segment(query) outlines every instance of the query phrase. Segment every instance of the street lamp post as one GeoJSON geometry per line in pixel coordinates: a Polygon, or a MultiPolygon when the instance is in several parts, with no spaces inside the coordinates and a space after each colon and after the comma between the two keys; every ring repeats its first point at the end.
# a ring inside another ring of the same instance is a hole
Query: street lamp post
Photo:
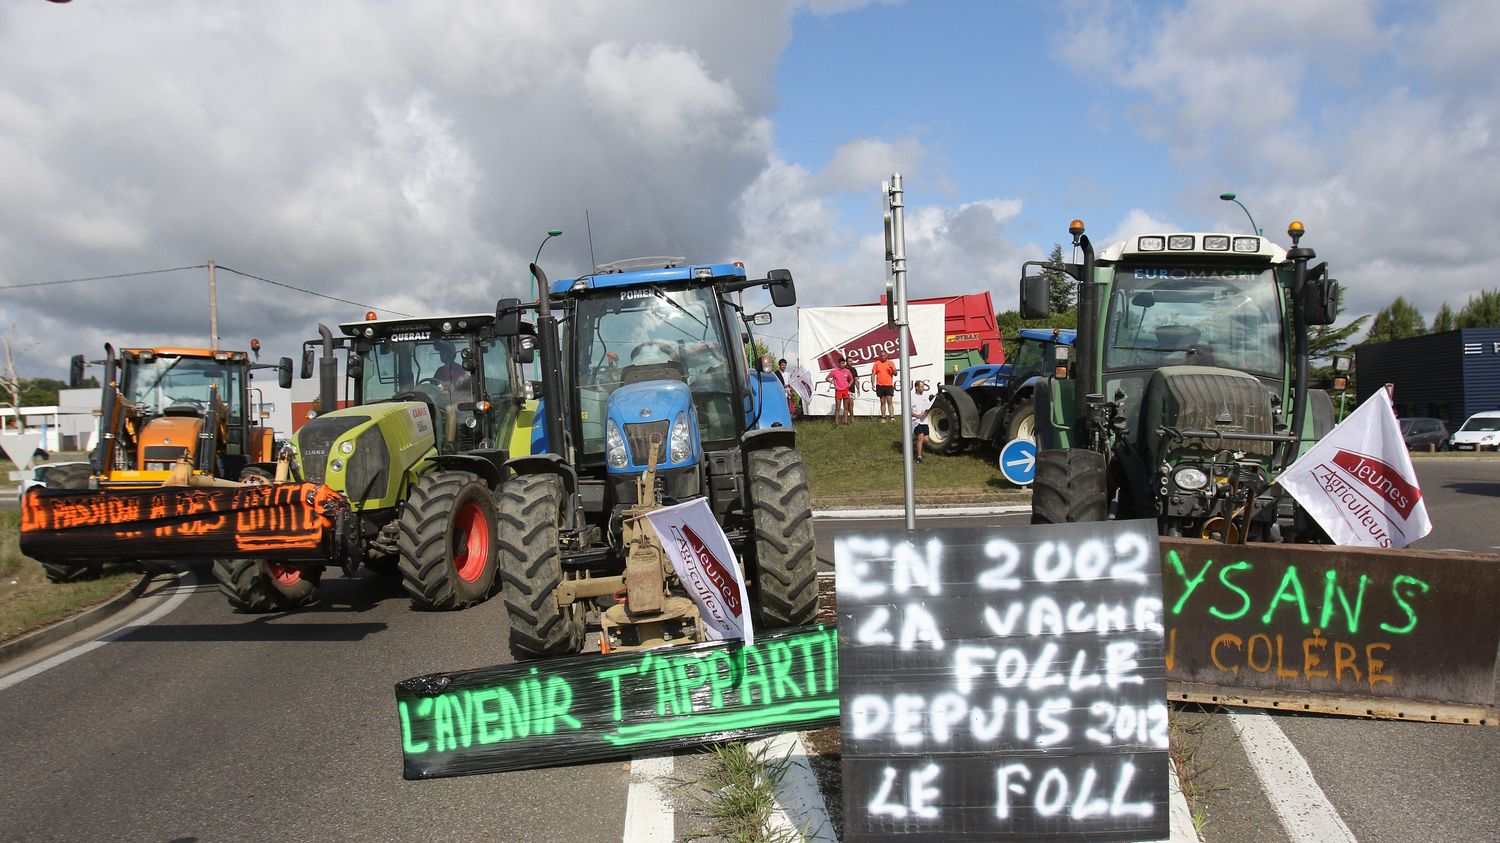
{"type": "MultiPolygon", "coordinates": [[[[561,236],[563,232],[555,229],[547,231],[547,235],[539,245],[532,263],[538,264],[541,252],[547,243],[554,237],[561,236]]],[[[533,291],[533,296],[537,296],[536,281],[534,274],[531,279],[533,291]]]]}
{"type": "Polygon", "coordinates": [[[1250,222],[1253,232],[1259,235],[1264,234],[1256,225],[1253,217],[1246,206],[1237,200],[1237,194],[1232,192],[1226,192],[1219,195],[1220,200],[1235,202],[1246,214],[1250,222]]]}

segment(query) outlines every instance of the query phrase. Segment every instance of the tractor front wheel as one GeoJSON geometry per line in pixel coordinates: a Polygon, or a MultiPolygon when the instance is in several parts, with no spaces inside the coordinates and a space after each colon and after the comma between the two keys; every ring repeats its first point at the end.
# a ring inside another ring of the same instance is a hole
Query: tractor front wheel
{"type": "Polygon", "coordinates": [[[499,568],[509,625],[509,649],[517,660],[579,653],[585,642],[585,603],[578,603],[559,608],[553,594],[564,578],[559,538],[562,519],[563,488],[559,478],[552,475],[522,475],[503,483],[498,499],[499,527],[499,568]]]}
{"type": "Polygon", "coordinates": [[[1063,449],[1038,451],[1032,501],[1032,524],[1054,524],[1103,521],[1107,519],[1108,499],[1105,456],[1094,451],[1081,449],[1063,449]]]}
{"type": "Polygon", "coordinates": [[[1010,417],[1007,427],[1007,442],[1020,439],[1035,443],[1035,408],[1032,401],[1028,400],[1015,408],[1010,417]]]}
{"type": "Polygon", "coordinates": [[[493,497],[488,486],[475,475],[460,471],[435,471],[419,479],[406,503],[399,520],[399,570],[413,607],[422,610],[459,610],[489,598],[496,575],[496,520],[493,497]]]}
{"type": "Polygon", "coordinates": [[[816,560],[811,500],[805,467],[800,452],[790,447],[781,446],[754,451],[747,457],[755,541],[752,561],[753,615],[756,624],[768,629],[791,627],[811,623],[816,615],[816,560]]]}
{"type": "Polygon", "coordinates": [[[961,428],[961,418],[955,402],[945,394],[939,394],[929,410],[927,418],[928,429],[926,448],[940,455],[952,455],[961,451],[963,447],[961,428]]]}
{"type": "Polygon", "coordinates": [[[257,614],[296,608],[311,601],[318,577],[315,573],[261,559],[221,559],[214,562],[213,572],[220,589],[234,608],[244,612],[257,614]]]}

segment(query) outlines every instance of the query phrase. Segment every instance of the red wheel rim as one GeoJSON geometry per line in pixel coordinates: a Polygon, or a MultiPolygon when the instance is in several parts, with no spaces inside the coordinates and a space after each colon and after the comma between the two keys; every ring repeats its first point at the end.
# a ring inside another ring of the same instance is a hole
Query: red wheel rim
{"type": "Polygon", "coordinates": [[[267,574],[281,586],[292,586],[298,584],[302,578],[300,569],[272,562],[266,562],[267,574]]]}
{"type": "Polygon", "coordinates": [[[454,521],[454,550],[453,561],[458,577],[466,583],[476,582],[484,572],[488,564],[490,539],[487,520],[480,506],[475,503],[465,503],[456,513],[454,521]]]}

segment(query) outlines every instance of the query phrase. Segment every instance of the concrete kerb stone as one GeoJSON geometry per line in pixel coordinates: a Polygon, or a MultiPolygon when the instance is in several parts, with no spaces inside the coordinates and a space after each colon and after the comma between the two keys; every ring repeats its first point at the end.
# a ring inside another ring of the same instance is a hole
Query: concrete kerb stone
{"type": "Polygon", "coordinates": [[[0,644],[0,662],[5,662],[65,638],[77,631],[116,614],[144,593],[154,575],[146,572],[131,587],[106,601],[66,618],[12,640],[0,644]]]}

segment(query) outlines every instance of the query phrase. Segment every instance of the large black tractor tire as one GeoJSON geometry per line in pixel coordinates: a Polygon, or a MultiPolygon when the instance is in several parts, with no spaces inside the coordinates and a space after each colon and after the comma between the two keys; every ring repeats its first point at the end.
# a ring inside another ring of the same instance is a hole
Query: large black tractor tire
{"type": "Polygon", "coordinates": [[[295,568],[285,567],[259,559],[218,559],[213,563],[213,572],[221,591],[235,609],[248,613],[256,614],[293,609],[311,602],[318,578],[317,573],[300,571],[295,568]]]}
{"type": "Polygon", "coordinates": [[[1108,494],[1105,456],[1091,450],[1063,449],[1038,451],[1032,498],[1032,524],[1054,524],[1105,521],[1108,513],[1108,494]]]}
{"type": "Polygon", "coordinates": [[[102,575],[102,562],[49,561],[41,561],[45,575],[51,583],[66,583],[97,579],[102,575]]]}
{"type": "Polygon", "coordinates": [[[421,610],[456,610],[484,601],[491,594],[496,574],[497,519],[491,489],[476,475],[460,471],[436,471],[419,478],[400,514],[398,539],[399,569],[413,608],[421,610]]]}
{"type": "Polygon", "coordinates": [[[85,464],[72,464],[52,467],[47,469],[44,475],[46,489],[80,490],[88,488],[89,480],[93,472],[92,466],[85,464]]]}
{"type": "Polygon", "coordinates": [[[929,429],[926,449],[941,455],[952,455],[960,452],[964,445],[961,429],[961,418],[955,402],[946,395],[939,394],[928,412],[927,423],[929,429]]]}
{"type": "Polygon", "coordinates": [[[580,602],[563,609],[555,603],[554,592],[563,580],[562,558],[559,542],[563,494],[561,480],[554,475],[522,475],[503,483],[498,498],[499,528],[499,564],[503,598],[508,612],[510,653],[519,660],[579,653],[585,642],[585,604],[580,602]]]}
{"type": "Polygon", "coordinates": [[[1036,443],[1035,421],[1035,404],[1028,399],[1014,409],[1007,423],[1007,435],[1006,442],[1022,439],[1036,443]]]}
{"type": "Polygon", "coordinates": [[[751,571],[752,618],[757,626],[768,629],[798,626],[813,622],[816,614],[816,559],[811,499],[805,467],[800,451],[782,445],[752,452],[748,458],[754,541],[751,571]]]}

